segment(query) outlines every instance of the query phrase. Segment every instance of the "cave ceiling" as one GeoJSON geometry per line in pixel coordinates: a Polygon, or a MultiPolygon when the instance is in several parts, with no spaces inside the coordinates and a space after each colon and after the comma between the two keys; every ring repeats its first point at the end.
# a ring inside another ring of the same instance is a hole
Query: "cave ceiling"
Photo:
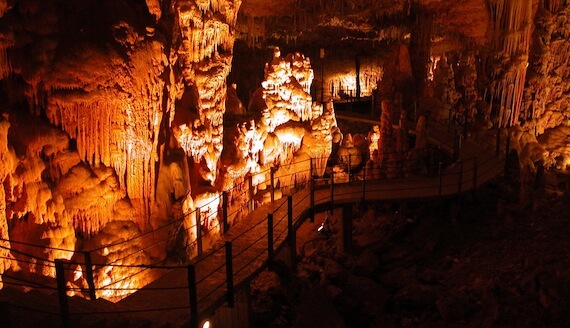
{"type": "Polygon", "coordinates": [[[445,50],[455,47],[459,43],[470,42],[483,45],[487,39],[488,13],[486,0],[461,0],[455,1],[433,0],[386,0],[368,1],[364,0],[350,1],[296,0],[277,1],[243,0],[238,21],[238,40],[254,33],[263,34],[268,43],[293,42],[300,48],[313,46],[329,48],[331,47],[354,46],[366,47],[372,44],[404,37],[410,33],[418,14],[432,18],[435,31],[433,38],[436,42],[435,46],[445,50]],[[260,20],[263,24],[258,32],[255,27],[260,20]]]}

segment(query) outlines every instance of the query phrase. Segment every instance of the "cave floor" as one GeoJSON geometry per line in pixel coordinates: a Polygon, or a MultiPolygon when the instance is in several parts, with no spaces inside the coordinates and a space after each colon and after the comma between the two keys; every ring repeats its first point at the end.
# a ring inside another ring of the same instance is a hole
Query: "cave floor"
{"type": "MultiPolygon", "coordinates": [[[[331,327],[566,327],[570,325],[570,244],[567,240],[570,231],[569,196],[555,191],[539,199],[525,200],[515,204],[498,201],[500,194],[494,187],[482,189],[475,198],[470,196],[457,203],[419,205],[407,216],[387,218],[385,214],[381,217],[354,218],[356,248],[349,254],[328,249],[312,250],[304,259],[297,286],[285,285],[286,290],[299,290],[297,298],[289,296],[289,304],[295,311],[294,327],[312,327],[324,324],[331,327]],[[311,296],[315,290],[328,296],[328,302],[335,306],[325,307],[326,302],[311,296]],[[308,304],[320,304],[312,309],[308,304]],[[375,240],[369,234],[377,234],[375,240]]],[[[315,232],[306,229],[305,243],[315,237],[315,232]]]]}

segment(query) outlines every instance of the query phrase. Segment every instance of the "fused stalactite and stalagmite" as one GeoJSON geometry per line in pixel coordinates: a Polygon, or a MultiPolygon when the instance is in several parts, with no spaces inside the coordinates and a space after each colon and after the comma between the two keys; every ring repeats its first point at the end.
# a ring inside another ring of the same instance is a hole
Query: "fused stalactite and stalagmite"
{"type": "Polygon", "coordinates": [[[491,84],[489,88],[491,109],[487,111],[487,120],[492,119],[497,127],[508,127],[519,123],[519,117],[521,110],[527,70],[532,28],[532,1],[507,0],[491,0],[489,4],[491,15],[491,26],[494,51],[491,70],[491,84]]]}

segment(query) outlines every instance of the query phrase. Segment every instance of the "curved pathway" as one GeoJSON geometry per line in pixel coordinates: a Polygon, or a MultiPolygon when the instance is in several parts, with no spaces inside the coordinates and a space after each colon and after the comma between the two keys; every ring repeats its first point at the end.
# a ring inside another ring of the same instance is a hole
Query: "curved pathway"
{"type": "MultiPolygon", "coordinates": [[[[311,187],[306,187],[293,194],[291,205],[285,197],[259,207],[230,229],[208,254],[194,260],[193,266],[196,278],[197,309],[201,317],[211,314],[214,309],[225,303],[228,290],[226,256],[227,248],[231,242],[233,288],[237,290],[268,265],[268,214],[273,215],[273,246],[276,251],[286,243],[290,209],[294,230],[303,223],[311,214],[311,187]]],[[[441,173],[431,177],[404,178],[370,181],[352,181],[348,183],[336,184],[331,188],[326,181],[317,182],[314,191],[314,208],[323,211],[343,203],[353,203],[363,201],[391,201],[413,199],[424,199],[453,196],[470,190],[486,183],[500,175],[503,170],[504,159],[497,155],[495,137],[488,132],[484,135],[476,135],[463,145],[459,160],[445,168],[441,173]]],[[[120,308],[137,313],[138,317],[145,317],[152,321],[163,323],[167,321],[174,325],[182,325],[190,321],[190,295],[194,288],[189,288],[188,269],[183,267],[179,269],[173,269],[154,282],[116,304],[120,308]],[[144,308],[165,308],[164,311],[145,312],[144,308]]],[[[449,148],[450,131],[430,124],[428,128],[431,141],[443,148],[449,148]]]]}

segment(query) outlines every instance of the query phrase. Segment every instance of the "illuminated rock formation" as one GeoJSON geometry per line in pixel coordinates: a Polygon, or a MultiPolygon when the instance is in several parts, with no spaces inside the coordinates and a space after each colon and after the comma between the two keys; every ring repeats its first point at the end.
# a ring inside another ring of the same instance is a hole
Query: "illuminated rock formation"
{"type": "Polygon", "coordinates": [[[394,138],[392,125],[391,120],[392,105],[389,101],[385,100],[381,104],[382,111],[380,128],[379,130],[380,136],[378,140],[378,155],[372,160],[377,164],[382,166],[385,162],[390,160],[384,154],[394,152],[394,138]]]}
{"type": "MultiPolygon", "coordinates": [[[[234,36],[234,28],[240,1],[174,1],[167,7],[163,1],[151,0],[140,3],[83,1],[63,4],[52,0],[34,3],[19,1],[14,7],[0,1],[0,14],[4,21],[0,45],[0,73],[10,102],[16,108],[3,110],[14,113],[2,124],[10,138],[4,139],[2,156],[9,159],[14,150],[18,158],[4,166],[0,178],[4,183],[0,234],[3,239],[38,245],[46,248],[31,248],[12,243],[11,249],[51,261],[58,258],[73,259],[75,251],[94,249],[116,242],[122,245],[103,249],[96,256],[98,263],[139,264],[164,257],[170,244],[142,249],[140,243],[121,243],[137,235],[164,225],[185,210],[193,210],[197,205],[216,212],[218,204],[208,202],[218,194],[190,188],[201,180],[213,185],[216,179],[221,151],[226,94],[226,77],[230,69],[234,36]],[[34,126],[34,133],[28,133],[23,127],[26,121],[34,126]],[[191,167],[199,179],[190,174],[191,167]],[[12,227],[9,232],[5,227],[7,223],[12,227]]],[[[97,286],[137,287],[153,278],[143,274],[124,279],[133,273],[127,269],[106,267],[95,273],[97,286]]],[[[39,263],[22,267],[26,271],[54,277],[53,267],[39,263]]],[[[173,231],[165,229],[154,237],[160,239],[172,235],[173,231]]],[[[104,291],[100,296],[117,297],[116,292],[104,291]]],[[[2,261],[2,271],[10,266],[9,261],[2,261]]],[[[85,284],[78,272],[77,285],[85,284]]]]}
{"type": "Polygon", "coordinates": [[[313,103],[309,92],[313,76],[309,58],[299,54],[283,56],[276,47],[273,59],[265,66],[265,79],[262,83],[262,87],[255,92],[248,111],[256,119],[249,119],[238,122],[226,131],[224,150],[222,158],[223,175],[222,190],[231,190],[234,194],[231,198],[236,202],[243,204],[247,201],[244,188],[251,188],[245,183],[246,177],[251,176],[253,188],[262,193],[266,191],[267,185],[271,184],[270,170],[275,169],[275,180],[272,185],[278,186],[280,194],[308,181],[311,175],[322,176],[334,142],[339,143],[342,138],[336,122],[332,102],[327,103],[324,110],[321,104],[313,103]]]}
{"type": "Polygon", "coordinates": [[[478,113],[478,104],[480,97],[477,88],[477,79],[478,81],[476,62],[476,58],[473,53],[469,52],[461,54],[460,65],[458,71],[458,86],[463,91],[461,94],[460,107],[457,112],[457,119],[458,123],[463,123],[474,124],[478,113]]]}
{"type": "MultiPolygon", "coordinates": [[[[454,107],[462,95],[456,91],[455,84],[455,74],[452,66],[448,62],[448,60],[445,56],[438,61],[437,67],[434,72],[434,80],[437,86],[435,92],[435,96],[439,98],[443,105],[442,109],[446,109],[450,112],[454,107]]],[[[441,112],[439,114],[445,117],[450,115],[446,114],[448,113],[441,112]]]]}
{"type": "Polygon", "coordinates": [[[346,171],[353,170],[361,164],[362,160],[362,155],[359,149],[355,147],[352,136],[348,133],[343,140],[342,144],[338,151],[338,155],[341,161],[346,167],[346,171]]]}

